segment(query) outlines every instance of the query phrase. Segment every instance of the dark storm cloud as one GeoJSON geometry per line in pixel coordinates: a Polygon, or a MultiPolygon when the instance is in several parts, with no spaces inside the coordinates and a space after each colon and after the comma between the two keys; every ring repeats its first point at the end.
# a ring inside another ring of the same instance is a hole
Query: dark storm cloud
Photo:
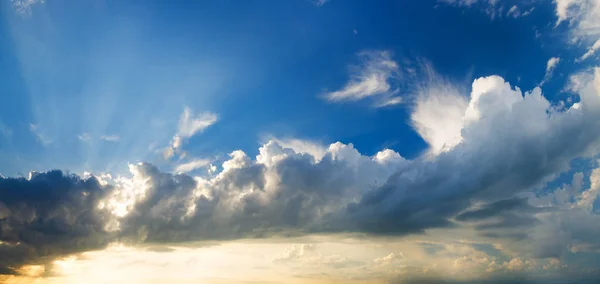
{"type": "Polygon", "coordinates": [[[67,175],[60,171],[52,171],[45,173],[32,173],[31,179],[19,178],[0,178],[0,242],[0,270],[4,273],[11,273],[22,264],[48,261],[57,256],[100,248],[106,245],[109,240],[109,234],[104,229],[106,214],[97,210],[98,202],[108,192],[107,188],[101,186],[95,178],[82,179],[74,175],[67,175]]]}

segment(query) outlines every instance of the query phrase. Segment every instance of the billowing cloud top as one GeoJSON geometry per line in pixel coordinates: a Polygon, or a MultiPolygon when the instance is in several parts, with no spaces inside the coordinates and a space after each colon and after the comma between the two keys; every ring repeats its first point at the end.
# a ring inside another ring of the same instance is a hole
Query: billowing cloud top
{"type": "MultiPolygon", "coordinates": [[[[579,101],[569,106],[550,104],[539,88],[523,93],[496,75],[474,80],[469,99],[442,86],[430,86],[418,100],[412,117],[416,129],[431,146],[432,150],[421,157],[409,161],[388,148],[372,156],[361,155],[352,144],[333,143],[317,157],[309,151],[295,151],[274,140],[264,143],[255,159],[240,150],[230,153],[219,173],[205,177],[166,173],[147,163],[130,165],[131,177],[92,176],[83,178],[58,171],[31,174],[29,178],[0,178],[0,264],[3,273],[16,273],[22,264],[44,263],[54,257],[103,247],[112,241],[139,243],[160,243],[299,235],[311,233],[357,232],[379,235],[404,235],[440,227],[472,226],[485,237],[539,238],[542,231],[520,230],[545,221],[545,231],[551,227],[540,214],[558,214],[559,218],[597,219],[587,210],[570,211],[569,215],[549,212],[549,207],[540,199],[532,197],[530,204],[523,194],[569,168],[569,163],[575,159],[592,157],[600,153],[600,68],[595,68],[578,87],[579,101]],[[450,127],[438,128],[434,123],[442,118],[450,127]],[[516,230],[498,230],[504,227],[516,230]]],[[[566,221],[560,229],[577,231],[578,240],[573,236],[559,239],[544,238],[543,248],[552,248],[573,245],[580,248],[600,245],[588,229],[566,221]]],[[[597,195],[597,182],[580,195],[578,206],[588,208],[597,195]]],[[[530,254],[544,257],[561,251],[531,247],[530,254]]]]}

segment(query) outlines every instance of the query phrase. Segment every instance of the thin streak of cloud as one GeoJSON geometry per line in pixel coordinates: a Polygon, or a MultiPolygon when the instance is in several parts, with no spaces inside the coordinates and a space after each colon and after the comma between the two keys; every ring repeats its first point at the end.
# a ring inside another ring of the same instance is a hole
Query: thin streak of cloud
{"type": "Polygon", "coordinates": [[[393,102],[398,102],[402,100],[390,97],[398,90],[393,90],[390,81],[399,75],[399,71],[398,64],[393,60],[389,51],[368,51],[359,53],[361,62],[359,66],[354,66],[349,80],[341,90],[325,93],[325,99],[331,102],[337,103],[351,101],[357,101],[372,97],[378,96],[385,97],[393,102]]]}
{"type": "Polygon", "coordinates": [[[591,57],[599,50],[600,50],[600,39],[599,39],[590,47],[586,53],[576,60],[578,62],[584,61],[585,60],[591,57]]]}
{"type": "Polygon", "coordinates": [[[92,138],[90,134],[84,132],[84,133],[81,134],[77,136],[79,140],[80,140],[84,142],[88,142],[92,140],[92,138]]]}
{"type": "Polygon", "coordinates": [[[100,137],[100,139],[105,141],[112,142],[116,142],[120,140],[120,136],[116,135],[104,135],[100,137]]]}
{"type": "Polygon", "coordinates": [[[180,173],[187,173],[195,170],[201,168],[205,167],[210,165],[211,161],[207,159],[196,159],[189,162],[178,165],[175,169],[175,172],[180,173]]]}
{"type": "Polygon", "coordinates": [[[540,86],[544,85],[547,82],[552,78],[554,71],[560,62],[561,61],[560,57],[552,57],[547,61],[546,70],[544,78],[540,84],[540,86]]]}

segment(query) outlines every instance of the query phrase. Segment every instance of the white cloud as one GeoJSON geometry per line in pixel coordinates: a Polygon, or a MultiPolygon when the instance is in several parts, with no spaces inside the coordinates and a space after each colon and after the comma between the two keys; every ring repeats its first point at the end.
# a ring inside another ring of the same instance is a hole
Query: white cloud
{"type": "Polygon", "coordinates": [[[315,5],[320,7],[321,6],[322,6],[328,2],[330,1],[328,0],[316,0],[315,3],[315,5]]]}
{"type": "Polygon", "coordinates": [[[392,97],[390,98],[385,98],[384,100],[377,104],[374,105],[377,107],[384,107],[398,105],[403,103],[403,101],[402,97],[392,97]]]}
{"type": "MultiPolygon", "coordinates": [[[[486,14],[492,19],[494,19],[497,17],[502,17],[506,8],[504,1],[498,0],[438,0],[439,3],[461,7],[470,8],[475,8],[480,10],[486,14]]],[[[508,17],[518,18],[528,16],[536,9],[530,5],[532,5],[533,1],[525,2],[527,1],[522,1],[515,5],[510,6],[505,14],[508,17]]]]}
{"type": "Polygon", "coordinates": [[[165,159],[169,159],[176,154],[180,154],[185,155],[185,153],[181,152],[181,147],[183,146],[184,140],[204,131],[207,128],[214,124],[218,121],[218,117],[215,113],[209,112],[201,113],[195,116],[190,108],[186,106],[180,118],[177,133],[172,139],[169,146],[162,152],[165,159]]]}
{"type": "Polygon", "coordinates": [[[545,73],[544,78],[540,84],[540,86],[542,86],[552,78],[554,71],[561,60],[559,57],[551,57],[547,62],[546,69],[545,73]]]}
{"type": "Polygon", "coordinates": [[[116,135],[104,135],[99,138],[102,140],[112,142],[116,142],[120,140],[120,136],[116,135]]]}
{"type": "Polygon", "coordinates": [[[291,138],[280,139],[272,137],[270,140],[273,140],[284,148],[288,148],[293,150],[294,152],[304,154],[308,154],[315,158],[317,162],[321,160],[326,153],[326,147],[322,144],[311,141],[291,138]]]}
{"type": "Polygon", "coordinates": [[[429,144],[431,154],[435,155],[450,150],[455,146],[462,141],[461,131],[464,125],[463,118],[468,105],[467,98],[461,95],[461,92],[451,84],[442,82],[435,83],[422,89],[419,93],[413,110],[411,116],[412,125],[422,138],[429,144]]]}
{"type": "Polygon", "coordinates": [[[77,136],[78,139],[84,142],[89,142],[92,138],[90,134],[84,132],[84,133],[81,134],[77,136]]]}
{"type": "Polygon", "coordinates": [[[196,159],[186,163],[180,164],[175,168],[175,172],[180,173],[187,173],[203,167],[209,166],[211,161],[207,159],[196,159]]]}
{"type": "Polygon", "coordinates": [[[11,0],[13,7],[17,13],[26,14],[31,13],[31,7],[34,5],[39,4],[43,4],[45,0],[11,0]]]}
{"type": "Polygon", "coordinates": [[[547,74],[553,71],[556,67],[560,61],[560,58],[558,57],[553,57],[548,60],[546,68],[546,74],[547,74]]]}
{"type": "Polygon", "coordinates": [[[180,119],[179,124],[178,135],[184,138],[189,138],[193,136],[198,133],[200,133],[210,126],[217,122],[217,115],[213,113],[209,112],[200,113],[195,117],[193,113],[190,108],[186,106],[182,115],[180,119]]]}
{"type": "Polygon", "coordinates": [[[571,36],[574,41],[581,40],[581,39],[588,40],[593,42],[599,39],[600,35],[600,0],[556,0],[552,1],[556,4],[556,14],[558,19],[555,26],[557,26],[563,22],[568,21],[571,28],[571,36]]]}
{"type": "Polygon", "coordinates": [[[398,254],[392,252],[392,253],[382,257],[374,259],[373,261],[378,264],[381,265],[389,265],[394,263],[400,260],[402,260],[404,259],[404,255],[402,253],[398,253],[398,254]]]}
{"type": "Polygon", "coordinates": [[[600,39],[599,39],[589,48],[587,52],[578,59],[576,60],[579,62],[580,62],[587,59],[591,57],[599,50],[600,50],[600,39]]]}
{"type": "Polygon", "coordinates": [[[351,78],[341,90],[326,93],[325,98],[331,102],[359,101],[371,97],[378,97],[383,98],[383,103],[376,104],[382,106],[401,103],[400,99],[394,97],[396,90],[392,90],[390,81],[395,79],[394,77],[399,75],[398,64],[393,60],[389,51],[369,51],[359,53],[361,64],[352,68],[351,78]]]}
{"type": "Polygon", "coordinates": [[[44,134],[42,132],[40,129],[39,125],[35,124],[30,124],[30,129],[31,133],[35,135],[39,142],[40,142],[44,145],[47,145],[52,143],[52,140],[50,139],[44,134]]]}

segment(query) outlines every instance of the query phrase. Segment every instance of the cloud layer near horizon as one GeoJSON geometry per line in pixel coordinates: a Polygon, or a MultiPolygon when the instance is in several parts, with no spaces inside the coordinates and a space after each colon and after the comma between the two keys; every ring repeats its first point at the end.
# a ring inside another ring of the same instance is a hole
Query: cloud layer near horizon
{"type": "MultiPolygon", "coordinates": [[[[407,160],[388,148],[372,156],[361,155],[351,144],[333,143],[317,156],[274,141],[265,142],[254,159],[239,150],[232,152],[217,174],[204,177],[165,173],[149,163],[130,165],[131,177],[112,177],[104,175],[86,178],[55,171],[32,174],[30,178],[0,178],[0,265],[3,273],[16,273],[22,264],[45,263],[55,257],[100,248],[115,240],[134,243],[164,243],[296,235],[316,233],[362,233],[397,236],[422,232],[429,229],[472,225],[484,237],[518,240],[539,238],[555,228],[539,213],[555,206],[530,197],[528,205],[523,195],[566,170],[575,158],[592,158],[600,153],[600,68],[589,72],[577,89],[580,101],[569,106],[551,105],[538,88],[524,94],[496,75],[475,80],[468,98],[457,92],[446,92],[457,89],[433,83],[421,91],[412,117],[416,130],[432,147],[431,151],[413,160],[407,160]],[[539,223],[545,231],[520,230],[519,234],[503,227],[533,226],[539,223]],[[435,123],[441,118],[454,127],[438,128],[435,123]],[[440,109],[440,101],[448,106],[440,109]]],[[[577,222],[559,229],[576,231],[581,240],[570,237],[544,238],[540,245],[554,250],[532,247],[529,253],[534,257],[555,257],[569,245],[577,244],[580,249],[598,247],[593,229],[577,222]]],[[[589,222],[596,220],[587,209],[552,217],[589,222]]],[[[583,206],[595,200],[597,190],[593,187],[577,196],[583,206]]]]}

